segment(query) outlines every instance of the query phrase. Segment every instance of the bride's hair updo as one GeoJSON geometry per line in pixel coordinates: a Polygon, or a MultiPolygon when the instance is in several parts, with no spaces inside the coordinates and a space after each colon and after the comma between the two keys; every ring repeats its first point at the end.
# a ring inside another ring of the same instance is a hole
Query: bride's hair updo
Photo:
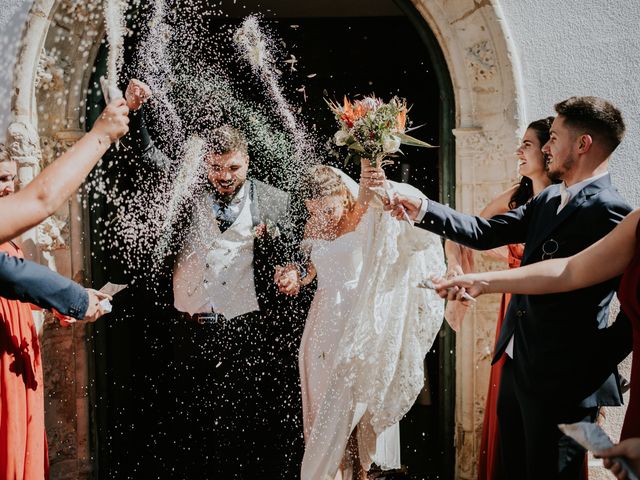
{"type": "Polygon", "coordinates": [[[325,165],[315,165],[310,168],[302,179],[301,184],[302,193],[305,199],[314,200],[331,196],[342,196],[345,201],[345,209],[350,210],[355,206],[355,200],[351,192],[342,180],[340,176],[330,167],[325,165]]]}

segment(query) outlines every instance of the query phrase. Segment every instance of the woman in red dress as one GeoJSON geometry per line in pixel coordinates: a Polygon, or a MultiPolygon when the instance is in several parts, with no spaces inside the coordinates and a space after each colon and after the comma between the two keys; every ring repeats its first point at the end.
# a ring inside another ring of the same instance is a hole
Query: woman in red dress
{"type": "MultiPolygon", "coordinates": [[[[522,177],[521,182],[503,193],[488,204],[479,215],[485,218],[489,218],[525,204],[552,183],[546,174],[546,159],[540,148],[549,140],[549,130],[553,121],[553,116],[532,122],[528,127],[516,152],[518,160],[518,172],[522,177]]],[[[498,433],[497,402],[501,371],[504,360],[502,359],[491,367],[488,392],[486,400],[478,466],[478,480],[499,480],[505,478],[501,468],[498,433]]],[[[470,271],[472,262],[471,250],[447,240],[445,245],[448,267],[447,276],[452,277],[470,271]]],[[[519,267],[524,251],[524,244],[514,244],[488,252],[491,256],[507,262],[510,268],[519,267]]],[[[454,330],[458,329],[467,307],[458,302],[450,302],[447,306],[445,317],[454,330]]],[[[501,300],[497,324],[496,341],[502,325],[511,296],[505,293],[501,300]]]]}
{"type": "MultiPolygon", "coordinates": [[[[39,479],[48,478],[48,464],[44,418],[44,388],[39,343],[30,305],[0,297],[0,478],[13,479],[39,479]]],[[[12,241],[0,245],[0,252],[23,258],[22,252],[12,241]]]]}
{"type": "MultiPolygon", "coordinates": [[[[110,296],[83,288],[47,270],[17,262],[4,262],[4,255],[22,258],[22,252],[16,244],[8,240],[36,225],[61,206],[76,189],[113,142],[128,132],[128,109],[124,98],[113,102],[105,109],[90,131],[76,145],[43,171],[22,191],[13,196],[18,165],[8,157],[5,147],[0,144],[0,212],[2,216],[0,229],[0,256],[4,263],[2,291],[19,297],[42,301],[43,305],[56,305],[58,309],[93,322],[105,312],[98,302],[110,296]],[[23,279],[40,271],[46,282],[54,282],[59,291],[34,291],[37,287],[23,279]],[[84,295],[87,299],[85,304],[79,300],[84,295]]],[[[0,297],[0,479],[15,480],[41,480],[48,477],[47,445],[45,435],[44,412],[43,376],[39,344],[30,305],[0,297]]],[[[73,319],[59,315],[60,319],[72,323],[73,319]]]]}
{"type": "MultiPolygon", "coordinates": [[[[38,337],[29,304],[0,297],[0,478],[9,479],[39,479],[48,478],[48,465],[44,416],[44,403],[42,367],[38,337]]],[[[13,193],[17,167],[16,162],[0,159],[0,198],[13,193]]],[[[0,245],[0,253],[23,258],[20,248],[14,242],[10,241],[0,245]]]]}
{"type": "Polygon", "coordinates": [[[467,293],[474,297],[487,293],[505,292],[534,295],[564,292],[585,288],[611,279],[623,274],[618,293],[622,309],[631,322],[633,334],[633,352],[630,399],[625,418],[620,443],[607,451],[598,452],[597,456],[605,458],[605,464],[620,479],[628,478],[619,463],[611,459],[617,456],[625,457],[636,474],[640,473],[640,208],[631,213],[608,235],[584,251],[572,257],[549,260],[512,270],[464,275],[452,279],[435,282],[441,296],[447,296],[452,300],[461,298],[462,294],[467,293]]]}

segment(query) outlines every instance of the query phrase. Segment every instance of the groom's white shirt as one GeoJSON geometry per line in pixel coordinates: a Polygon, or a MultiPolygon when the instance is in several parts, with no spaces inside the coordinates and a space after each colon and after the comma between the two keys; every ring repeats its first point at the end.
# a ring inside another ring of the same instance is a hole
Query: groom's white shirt
{"type": "Polygon", "coordinates": [[[211,194],[204,194],[197,201],[192,222],[192,228],[178,257],[174,269],[173,281],[174,293],[174,305],[177,310],[189,313],[219,313],[230,319],[259,309],[255,288],[253,266],[253,254],[254,236],[251,212],[251,198],[247,195],[236,220],[224,233],[220,232],[215,216],[215,204],[211,194]]]}

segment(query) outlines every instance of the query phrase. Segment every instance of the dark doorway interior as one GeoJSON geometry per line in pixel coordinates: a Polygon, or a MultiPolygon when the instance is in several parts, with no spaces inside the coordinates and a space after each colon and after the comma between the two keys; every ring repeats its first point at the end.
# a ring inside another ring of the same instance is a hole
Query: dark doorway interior
{"type": "MultiPolygon", "coordinates": [[[[331,15],[343,8],[339,2],[319,1],[316,10],[311,6],[295,8],[286,2],[264,2],[253,9],[273,13],[264,20],[275,35],[283,40],[287,51],[298,59],[295,72],[289,72],[286,93],[300,109],[310,128],[315,129],[320,138],[329,138],[335,130],[335,123],[323,99],[374,93],[384,99],[394,95],[404,96],[413,107],[410,114],[415,125],[423,125],[414,135],[443,148],[436,150],[406,149],[406,155],[388,170],[389,178],[413,183],[432,198],[442,198],[451,190],[452,158],[450,127],[452,105],[449,82],[442,81],[446,74],[431,34],[408,2],[366,2],[367,15],[359,16],[353,4],[347,16],[331,15]]],[[[181,479],[181,467],[174,455],[176,428],[180,428],[181,406],[176,404],[176,378],[198,372],[185,372],[175,361],[176,340],[171,333],[177,320],[162,301],[171,279],[165,277],[150,278],[144,270],[124,263],[120,245],[112,241],[114,235],[103,219],[112,217],[114,207],[98,194],[89,198],[91,271],[93,283],[98,287],[107,281],[132,284],[117,301],[112,315],[94,326],[91,338],[94,348],[93,431],[98,478],[181,479]]],[[[403,462],[412,479],[453,478],[453,361],[451,332],[443,329],[441,337],[425,360],[428,373],[428,395],[422,395],[402,423],[403,462]]],[[[130,172],[139,167],[132,159],[136,152],[127,152],[127,161],[105,162],[95,175],[103,180],[118,181],[122,190],[134,192],[137,187],[130,172]]],[[[88,124],[103,105],[95,81],[104,70],[105,52],[103,48],[98,59],[88,103],[88,124]]],[[[206,27],[216,32],[238,23],[231,8],[232,18],[222,21],[213,17],[206,27]]],[[[272,172],[257,165],[253,172],[256,177],[274,182],[272,172]]],[[[128,57],[133,57],[140,41],[134,36],[129,39],[128,57]]],[[[246,78],[251,74],[245,66],[237,65],[238,73],[246,78]]],[[[201,49],[206,50],[208,42],[202,41],[201,49]]],[[[257,95],[248,89],[247,96],[257,95]]]]}

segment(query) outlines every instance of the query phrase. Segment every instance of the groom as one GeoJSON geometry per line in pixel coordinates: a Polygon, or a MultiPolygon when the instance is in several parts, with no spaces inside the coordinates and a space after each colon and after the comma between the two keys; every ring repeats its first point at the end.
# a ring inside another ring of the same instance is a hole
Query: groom
{"type": "MultiPolygon", "coordinates": [[[[186,398],[179,400],[184,406],[177,446],[190,457],[179,465],[185,478],[246,478],[277,479],[298,477],[303,449],[300,394],[297,366],[297,349],[302,325],[296,325],[296,320],[305,318],[302,302],[279,293],[273,281],[275,266],[287,262],[296,246],[291,230],[289,194],[247,176],[250,162],[247,142],[240,131],[229,126],[224,126],[209,133],[206,139],[206,180],[200,190],[195,193],[182,217],[187,223],[178,230],[184,234],[176,243],[178,253],[173,266],[173,295],[175,308],[184,314],[175,343],[177,360],[185,373],[180,380],[186,398]]],[[[149,140],[142,124],[137,126],[146,142],[142,147],[149,161],[161,165],[168,163],[149,140]]],[[[142,104],[150,95],[146,85],[133,81],[127,95],[133,106],[142,104]]]]}
{"type": "MultiPolygon", "coordinates": [[[[505,477],[511,479],[583,479],[585,454],[582,448],[559,431],[557,424],[582,421],[595,422],[600,406],[622,404],[622,399],[616,365],[631,351],[629,322],[619,321],[607,329],[609,305],[618,281],[610,281],[580,291],[549,295],[513,295],[496,346],[494,363],[506,355],[499,392],[498,409],[501,453],[505,477]]],[[[471,248],[483,250],[514,243],[526,243],[522,266],[552,257],[567,257],[581,251],[609,233],[632,209],[612,187],[607,161],[622,139],[625,128],[620,112],[609,102],[596,97],[573,97],[555,105],[557,116],[552,126],[550,140],[543,148],[549,159],[549,177],[563,182],[548,188],[526,205],[488,220],[459,213],[434,201],[399,196],[394,203],[396,216],[400,214],[400,204],[427,229],[471,248]]]]}

